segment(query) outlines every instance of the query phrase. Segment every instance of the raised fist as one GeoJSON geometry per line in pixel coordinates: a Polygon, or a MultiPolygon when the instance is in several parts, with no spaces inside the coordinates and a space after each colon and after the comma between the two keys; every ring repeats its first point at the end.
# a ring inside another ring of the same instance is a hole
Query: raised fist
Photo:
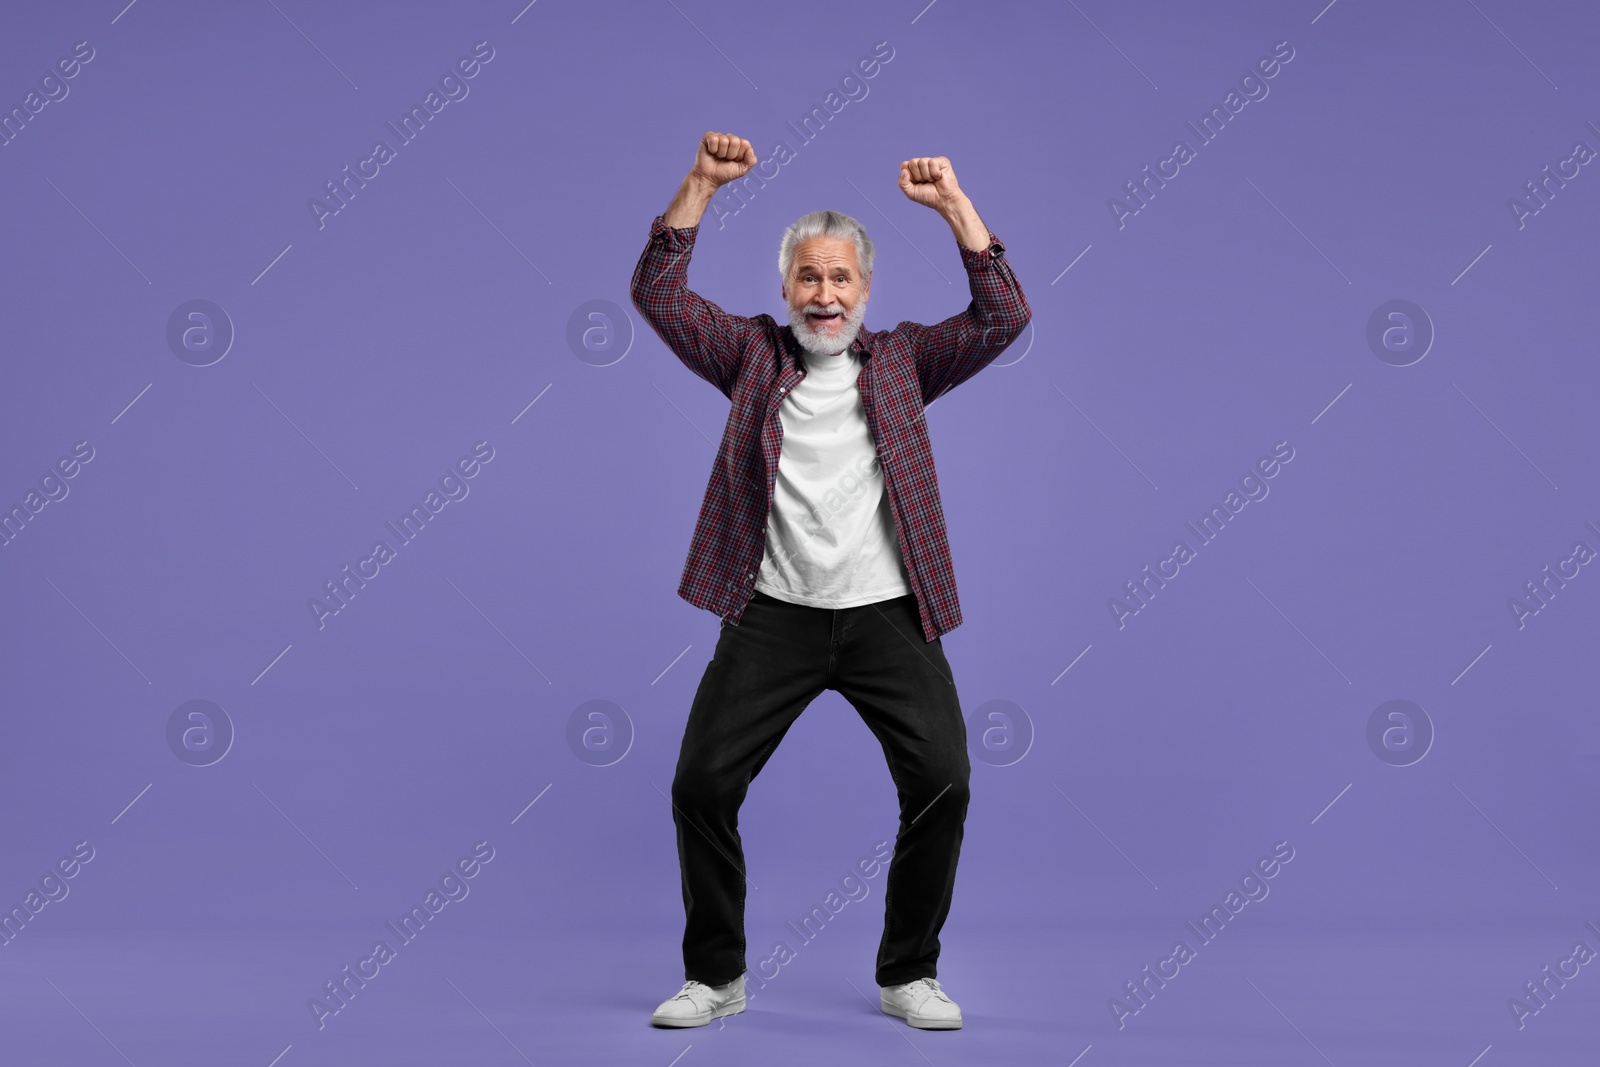
{"type": "Polygon", "coordinates": [[[743,177],[758,161],[749,141],[731,134],[708,132],[701,138],[691,176],[704,182],[713,189],[743,177]]]}
{"type": "Polygon", "coordinates": [[[958,202],[964,194],[957,183],[953,168],[947,156],[933,157],[918,157],[901,162],[899,186],[908,198],[914,202],[935,209],[958,202]]]}

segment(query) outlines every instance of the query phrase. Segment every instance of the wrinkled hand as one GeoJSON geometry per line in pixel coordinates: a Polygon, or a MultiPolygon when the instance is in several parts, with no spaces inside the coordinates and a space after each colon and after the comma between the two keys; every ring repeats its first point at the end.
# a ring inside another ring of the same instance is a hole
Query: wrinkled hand
{"type": "Polygon", "coordinates": [[[744,176],[758,161],[749,141],[734,135],[708,131],[701,139],[690,175],[714,189],[744,176]]]}
{"type": "Polygon", "coordinates": [[[958,184],[951,164],[947,156],[912,158],[901,163],[899,186],[908,198],[918,204],[938,210],[956,205],[965,197],[958,184]]]}

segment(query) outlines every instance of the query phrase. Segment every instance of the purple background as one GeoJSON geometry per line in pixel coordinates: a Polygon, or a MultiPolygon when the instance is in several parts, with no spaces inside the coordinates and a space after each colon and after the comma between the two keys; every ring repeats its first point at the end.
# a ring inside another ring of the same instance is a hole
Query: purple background
{"type": "Polygon", "coordinates": [[[1520,1027],[1507,1002],[1582,942],[1600,951],[1596,690],[1600,581],[1587,565],[1520,628],[1509,601],[1581,541],[1600,549],[1593,317],[1600,178],[1588,164],[1520,227],[1509,202],[1581,141],[1600,149],[1595,10],[1573,2],[910,4],[783,8],[705,0],[628,3],[110,3],[11,4],[0,19],[0,105],[8,112],[82,39],[95,56],[0,152],[4,204],[0,506],[10,510],[81,440],[95,455],[0,553],[5,659],[0,906],[14,908],[79,840],[95,855],[0,951],[8,1062],[67,1064],[970,1063],[1459,1065],[1594,1063],[1600,974],[1587,965],[1520,1027]],[[992,366],[929,411],[965,623],[944,639],[973,735],[973,805],[939,976],[967,1014],[964,1031],[930,1035],[878,1017],[871,973],[882,917],[882,877],[805,946],[787,929],[896,826],[893,787],[872,735],[835,692],[816,700],[758,779],[745,806],[751,970],[784,939],[799,951],[725,1027],[656,1032],[647,1013],[680,985],[681,900],[668,801],[678,739],[719,622],[674,594],[728,402],[678,363],[628,304],[630,272],[707,129],[745,135],[765,160],[781,138],[796,156],[737,212],[703,222],[689,284],[731,312],[780,316],[776,247],[786,224],[823,206],[861,218],[879,246],[867,326],[939,321],[969,301],[950,229],[895,187],[901,159],[946,154],[1033,305],[1033,328],[992,366]],[[307,1002],[482,840],[496,851],[469,887],[319,1030],[307,1002]],[[469,487],[320,630],[307,604],[481,440],[495,450],[469,487]],[[1269,487],[1120,629],[1108,603],[1281,440],[1295,450],[1269,487]],[[321,229],[307,205],[482,40],[495,56],[321,229]],[[1393,298],[1420,305],[1437,335],[1421,361],[1393,367],[1367,344],[1368,316],[1393,298]],[[168,718],[196,698],[221,706],[237,734],[221,762],[191,767],[167,743],[168,718]],[[195,298],[217,303],[237,334],[225,358],[194,367],[167,344],[168,317],[195,298]],[[1368,718],[1394,698],[1420,705],[1437,735],[1421,761],[1396,767],[1368,745],[1368,718]],[[1186,930],[1281,840],[1296,853],[1215,942],[1186,930]],[[1295,54],[1211,144],[1187,130],[1282,40],[1295,54]],[[568,719],[590,699],[618,704],[616,763],[588,765],[567,742],[568,719]],[[880,40],[894,54],[807,145],[790,130],[880,40]],[[1120,1028],[1108,1002],[1182,937],[1197,956],[1120,1028]],[[1120,227],[1109,202],[1182,137],[1197,156],[1120,227]],[[990,700],[1018,705],[1022,760],[983,749],[990,700]],[[624,309],[594,351],[569,345],[569,321],[593,299],[624,309]]]}

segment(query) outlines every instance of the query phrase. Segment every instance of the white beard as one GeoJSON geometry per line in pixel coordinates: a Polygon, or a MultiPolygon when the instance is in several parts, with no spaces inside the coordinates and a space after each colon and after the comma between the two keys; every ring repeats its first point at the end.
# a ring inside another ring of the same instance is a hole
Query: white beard
{"type": "Polygon", "coordinates": [[[806,311],[842,311],[842,307],[837,304],[827,306],[813,305],[799,308],[789,307],[789,321],[797,340],[807,351],[819,356],[832,356],[847,350],[858,335],[864,319],[865,301],[858,300],[844,321],[837,335],[825,336],[815,331],[806,317],[806,311]]]}

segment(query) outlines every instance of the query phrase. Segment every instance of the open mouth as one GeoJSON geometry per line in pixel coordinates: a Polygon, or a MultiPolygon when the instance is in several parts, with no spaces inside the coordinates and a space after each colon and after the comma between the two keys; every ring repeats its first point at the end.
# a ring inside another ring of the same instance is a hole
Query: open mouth
{"type": "Polygon", "coordinates": [[[834,312],[830,313],[825,313],[807,312],[807,318],[810,323],[815,324],[831,324],[837,322],[842,321],[844,317],[841,313],[834,312]]]}

